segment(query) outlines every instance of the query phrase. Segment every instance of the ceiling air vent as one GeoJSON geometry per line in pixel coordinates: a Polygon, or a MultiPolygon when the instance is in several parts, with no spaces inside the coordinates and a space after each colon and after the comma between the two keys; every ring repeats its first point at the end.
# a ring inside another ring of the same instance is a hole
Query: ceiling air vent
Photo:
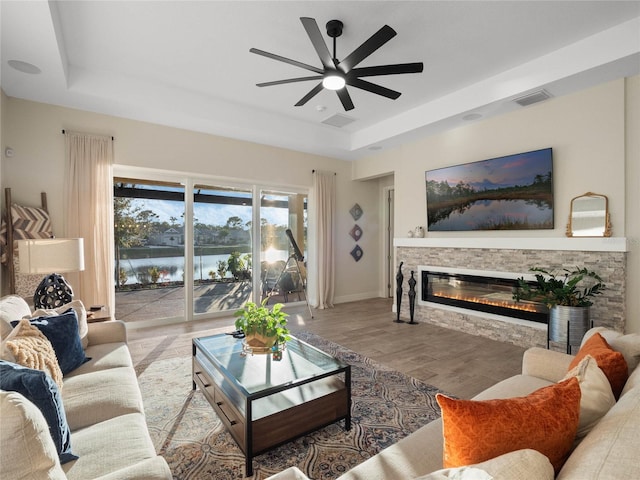
{"type": "Polygon", "coordinates": [[[336,127],[341,128],[355,121],[357,119],[344,115],[340,114],[336,114],[329,117],[321,122],[321,123],[332,126],[336,127]]]}
{"type": "Polygon", "coordinates": [[[541,102],[553,97],[545,90],[539,90],[520,97],[513,100],[513,101],[521,106],[525,107],[533,104],[541,102]]]}

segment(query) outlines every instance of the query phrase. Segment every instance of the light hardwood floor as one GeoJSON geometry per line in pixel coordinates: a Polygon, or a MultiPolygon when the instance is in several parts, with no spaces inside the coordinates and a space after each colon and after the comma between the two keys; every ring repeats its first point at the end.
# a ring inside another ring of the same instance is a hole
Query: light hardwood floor
{"type": "MultiPolygon", "coordinates": [[[[312,332],[460,398],[469,398],[497,382],[520,372],[524,348],[424,323],[413,325],[392,322],[395,317],[391,310],[391,299],[373,299],[336,305],[333,309],[313,310],[314,318],[310,318],[306,305],[286,308],[289,315],[289,326],[293,333],[299,329],[312,332]]],[[[128,334],[131,353],[135,364],[150,362],[162,358],[191,355],[191,338],[233,331],[233,316],[219,319],[200,321],[184,324],[130,330],[128,334]]]]}

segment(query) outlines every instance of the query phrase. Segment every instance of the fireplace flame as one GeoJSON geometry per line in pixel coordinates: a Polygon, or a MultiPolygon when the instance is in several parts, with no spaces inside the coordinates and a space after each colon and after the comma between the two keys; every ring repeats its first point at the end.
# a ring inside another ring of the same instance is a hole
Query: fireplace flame
{"type": "Polygon", "coordinates": [[[501,301],[486,298],[462,295],[447,295],[440,292],[434,292],[433,296],[472,303],[476,303],[517,310],[537,313],[538,311],[534,305],[521,303],[516,304],[516,303],[504,300],[499,300],[501,301]]]}

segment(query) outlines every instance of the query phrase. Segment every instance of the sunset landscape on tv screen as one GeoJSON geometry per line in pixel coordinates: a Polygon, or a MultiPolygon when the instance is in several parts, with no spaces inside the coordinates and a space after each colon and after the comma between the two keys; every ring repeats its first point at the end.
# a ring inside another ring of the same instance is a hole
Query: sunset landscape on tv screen
{"type": "Polygon", "coordinates": [[[516,230],[554,229],[553,198],[553,157],[551,148],[544,149],[426,171],[426,186],[428,231],[516,230]]]}

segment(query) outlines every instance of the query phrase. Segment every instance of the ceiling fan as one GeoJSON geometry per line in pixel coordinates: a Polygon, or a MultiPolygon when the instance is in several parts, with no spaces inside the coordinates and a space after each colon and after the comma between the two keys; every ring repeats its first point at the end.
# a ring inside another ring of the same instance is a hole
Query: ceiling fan
{"type": "Polygon", "coordinates": [[[346,112],[352,110],[354,105],[346,88],[347,85],[386,97],[394,100],[401,96],[400,92],[361,79],[361,77],[414,73],[423,72],[423,63],[421,62],[354,68],[361,62],[395,36],[396,32],[386,24],[346,57],[340,61],[336,57],[336,40],[343,32],[343,23],[338,20],[331,20],[326,25],[327,33],[329,37],[333,38],[333,57],[329,51],[315,19],[302,16],[300,19],[322,63],[322,68],[317,67],[251,47],[250,52],[305,69],[318,75],[258,83],[257,87],[262,87],[314,80],[322,80],[318,84],[296,103],[295,106],[302,106],[324,89],[335,90],[346,112]]]}

